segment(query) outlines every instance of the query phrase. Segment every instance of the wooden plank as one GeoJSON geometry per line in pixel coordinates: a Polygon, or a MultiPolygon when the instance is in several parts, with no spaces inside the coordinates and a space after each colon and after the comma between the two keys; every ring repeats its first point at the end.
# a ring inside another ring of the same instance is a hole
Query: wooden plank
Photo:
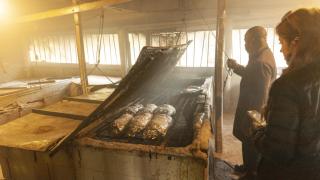
{"type": "Polygon", "coordinates": [[[23,117],[7,123],[0,126],[0,146],[17,148],[22,149],[38,151],[45,151],[52,145],[72,131],[79,125],[79,121],[66,118],[48,116],[32,113],[23,117]]]}
{"type": "Polygon", "coordinates": [[[60,81],[56,83],[33,87],[24,89],[8,95],[0,96],[0,111],[3,111],[0,114],[0,124],[7,123],[9,121],[25,115],[31,112],[33,108],[40,108],[45,105],[49,105],[56,102],[61,100],[66,95],[68,88],[68,84],[70,83],[70,79],[66,81],[60,81]]]}
{"type": "Polygon", "coordinates": [[[104,101],[100,100],[88,99],[83,98],[71,97],[65,97],[64,100],[66,100],[78,102],[83,102],[87,103],[100,104],[104,101]]]}
{"type": "Polygon", "coordinates": [[[0,91],[0,96],[4,96],[9,95],[20,92],[28,88],[1,88],[0,91]]]}
{"type": "Polygon", "coordinates": [[[33,109],[32,112],[38,114],[57,117],[69,118],[75,120],[84,120],[87,116],[78,115],[72,114],[63,113],[59,112],[55,112],[49,111],[38,109],[33,109]]]}
{"type": "Polygon", "coordinates": [[[91,114],[98,106],[99,104],[90,103],[82,102],[70,101],[64,100],[54,104],[40,109],[46,111],[65,113],[68,114],[80,115],[83,116],[87,116],[91,114]]]}
{"type": "Polygon", "coordinates": [[[78,120],[82,120],[86,118],[88,116],[97,108],[99,104],[82,102],[64,100],[59,102],[41,109],[33,109],[32,112],[39,114],[68,118],[78,120]]]}
{"type": "MultiPolygon", "coordinates": [[[[58,81],[55,83],[51,84],[47,84],[39,86],[37,86],[29,88],[22,89],[11,94],[0,96],[0,107],[8,106],[14,102],[30,102],[45,98],[46,100],[51,98],[51,96],[56,96],[54,95],[61,96],[61,100],[63,95],[65,95],[68,88],[68,85],[72,82],[70,81],[72,80],[68,79],[66,80],[58,81]]],[[[46,104],[48,103],[47,101],[46,104]]]]}
{"type": "Polygon", "coordinates": [[[66,100],[73,101],[84,102],[91,103],[95,103],[100,104],[110,96],[114,90],[113,88],[104,88],[93,92],[88,95],[84,95],[73,97],[69,97],[63,98],[66,100]]]}

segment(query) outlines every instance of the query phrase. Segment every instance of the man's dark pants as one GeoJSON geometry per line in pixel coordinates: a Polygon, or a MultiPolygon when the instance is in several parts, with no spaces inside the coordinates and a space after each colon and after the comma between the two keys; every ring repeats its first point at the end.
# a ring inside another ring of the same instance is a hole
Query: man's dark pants
{"type": "Polygon", "coordinates": [[[254,145],[252,141],[246,140],[247,141],[243,141],[242,144],[243,161],[244,167],[247,169],[248,173],[256,173],[259,160],[259,155],[255,149],[254,145]]]}

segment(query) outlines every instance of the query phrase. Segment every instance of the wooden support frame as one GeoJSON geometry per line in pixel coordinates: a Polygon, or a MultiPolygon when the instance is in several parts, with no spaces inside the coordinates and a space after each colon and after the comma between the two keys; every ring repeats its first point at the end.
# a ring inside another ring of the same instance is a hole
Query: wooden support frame
{"type": "Polygon", "coordinates": [[[104,101],[100,100],[96,100],[88,99],[84,99],[72,97],[64,97],[66,98],[62,98],[65,100],[79,102],[91,103],[96,104],[100,104],[104,101]]]}
{"type": "Polygon", "coordinates": [[[215,111],[214,119],[215,121],[215,151],[218,153],[222,153],[223,149],[222,126],[223,128],[223,78],[224,46],[224,23],[226,4],[226,0],[218,0],[217,3],[218,3],[217,26],[216,25],[217,33],[216,39],[217,37],[215,53],[216,51],[215,62],[215,75],[214,79],[215,83],[214,93],[215,99],[214,97],[215,111]]]}
{"type": "MultiPolygon", "coordinates": [[[[88,95],[89,92],[88,87],[88,81],[86,69],[86,64],[84,50],[83,36],[82,32],[81,19],[80,13],[74,13],[73,15],[75,28],[76,42],[77,47],[78,61],[80,74],[80,78],[81,82],[82,92],[84,95],[88,95]]],[[[77,5],[77,0],[72,0],[73,4],[77,5]]]]}
{"type": "Polygon", "coordinates": [[[87,116],[80,115],[70,114],[58,112],[49,111],[40,109],[32,109],[32,112],[38,114],[51,116],[60,117],[72,119],[77,120],[83,120],[87,118],[87,116]]]}

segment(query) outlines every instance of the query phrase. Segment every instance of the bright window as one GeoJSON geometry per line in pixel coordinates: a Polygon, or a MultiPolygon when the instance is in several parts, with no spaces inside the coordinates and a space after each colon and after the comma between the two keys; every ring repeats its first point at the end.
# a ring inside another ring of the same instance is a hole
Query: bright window
{"type": "MultiPolygon", "coordinates": [[[[34,38],[30,41],[29,48],[29,57],[31,62],[61,63],[67,63],[74,64],[78,63],[76,44],[74,35],[60,35],[58,36],[42,36],[34,38]]],[[[93,34],[85,33],[84,36],[84,41],[85,59],[88,64],[97,64],[99,61],[99,64],[116,65],[120,65],[119,43],[118,34],[103,34],[101,37],[97,34],[93,34]],[[100,51],[100,59],[98,57],[100,51]]]]}
{"type": "Polygon", "coordinates": [[[245,49],[245,43],[244,39],[247,29],[238,29],[232,31],[232,58],[238,61],[238,63],[243,64],[241,65],[246,65],[248,62],[248,58],[249,58],[248,54],[245,49]]]}
{"type": "Polygon", "coordinates": [[[190,44],[178,63],[177,66],[186,67],[214,67],[215,51],[215,31],[196,31],[194,32],[176,32],[154,33],[151,36],[151,46],[170,46],[180,44],[184,44],[191,40],[192,40],[191,44],[190,44]]]}
{"type": "Polygon", "coordinates": [[[267,28],[268,36],[268,44],[274,55],[276,62],[277,67],[282,68],[288,67],[287,66],[287,65],[283,55],[280,51],[281,50],[281,46],[280,44],[278,35],[276,33],[274,28],[267,28]]]}
{"type": "Polygon", "coordinates": [[[145,46],[146,46],[146,36],[144,34],[138,33],[129,33],[128,35],[130,46],[131,64],[134,64],[136,61],[140,53],[141,49],[145,46]]]}

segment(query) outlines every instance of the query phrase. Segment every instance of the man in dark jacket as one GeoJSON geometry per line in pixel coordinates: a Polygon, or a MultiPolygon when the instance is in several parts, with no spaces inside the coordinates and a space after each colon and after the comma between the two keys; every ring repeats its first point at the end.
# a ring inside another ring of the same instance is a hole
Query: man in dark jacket
{"type": "Polygon", "coordinates": [[[227,63],[229,68],[233,69],[233,71],[241,77],[240,88],[240,93],[234,121],[233,133],[242,143],[242,149],[244,165],[236,169],[236,171],[247,171],[248,176],[257,169],[258,154],[256,152],[252,142],[249,138],[250,120],[247,111],[250,110],[256,110],[260,112],[267,101],[267,97],[270,85],[276,77],[276,69],[274,57],[266,42],[267,34],[266,30],[262,27],[256,26],[247,31],[245,37],[245,48],[249,55],[249,60],[246,67],[237,64],[235,60],[229,59],[227,63]]]}

